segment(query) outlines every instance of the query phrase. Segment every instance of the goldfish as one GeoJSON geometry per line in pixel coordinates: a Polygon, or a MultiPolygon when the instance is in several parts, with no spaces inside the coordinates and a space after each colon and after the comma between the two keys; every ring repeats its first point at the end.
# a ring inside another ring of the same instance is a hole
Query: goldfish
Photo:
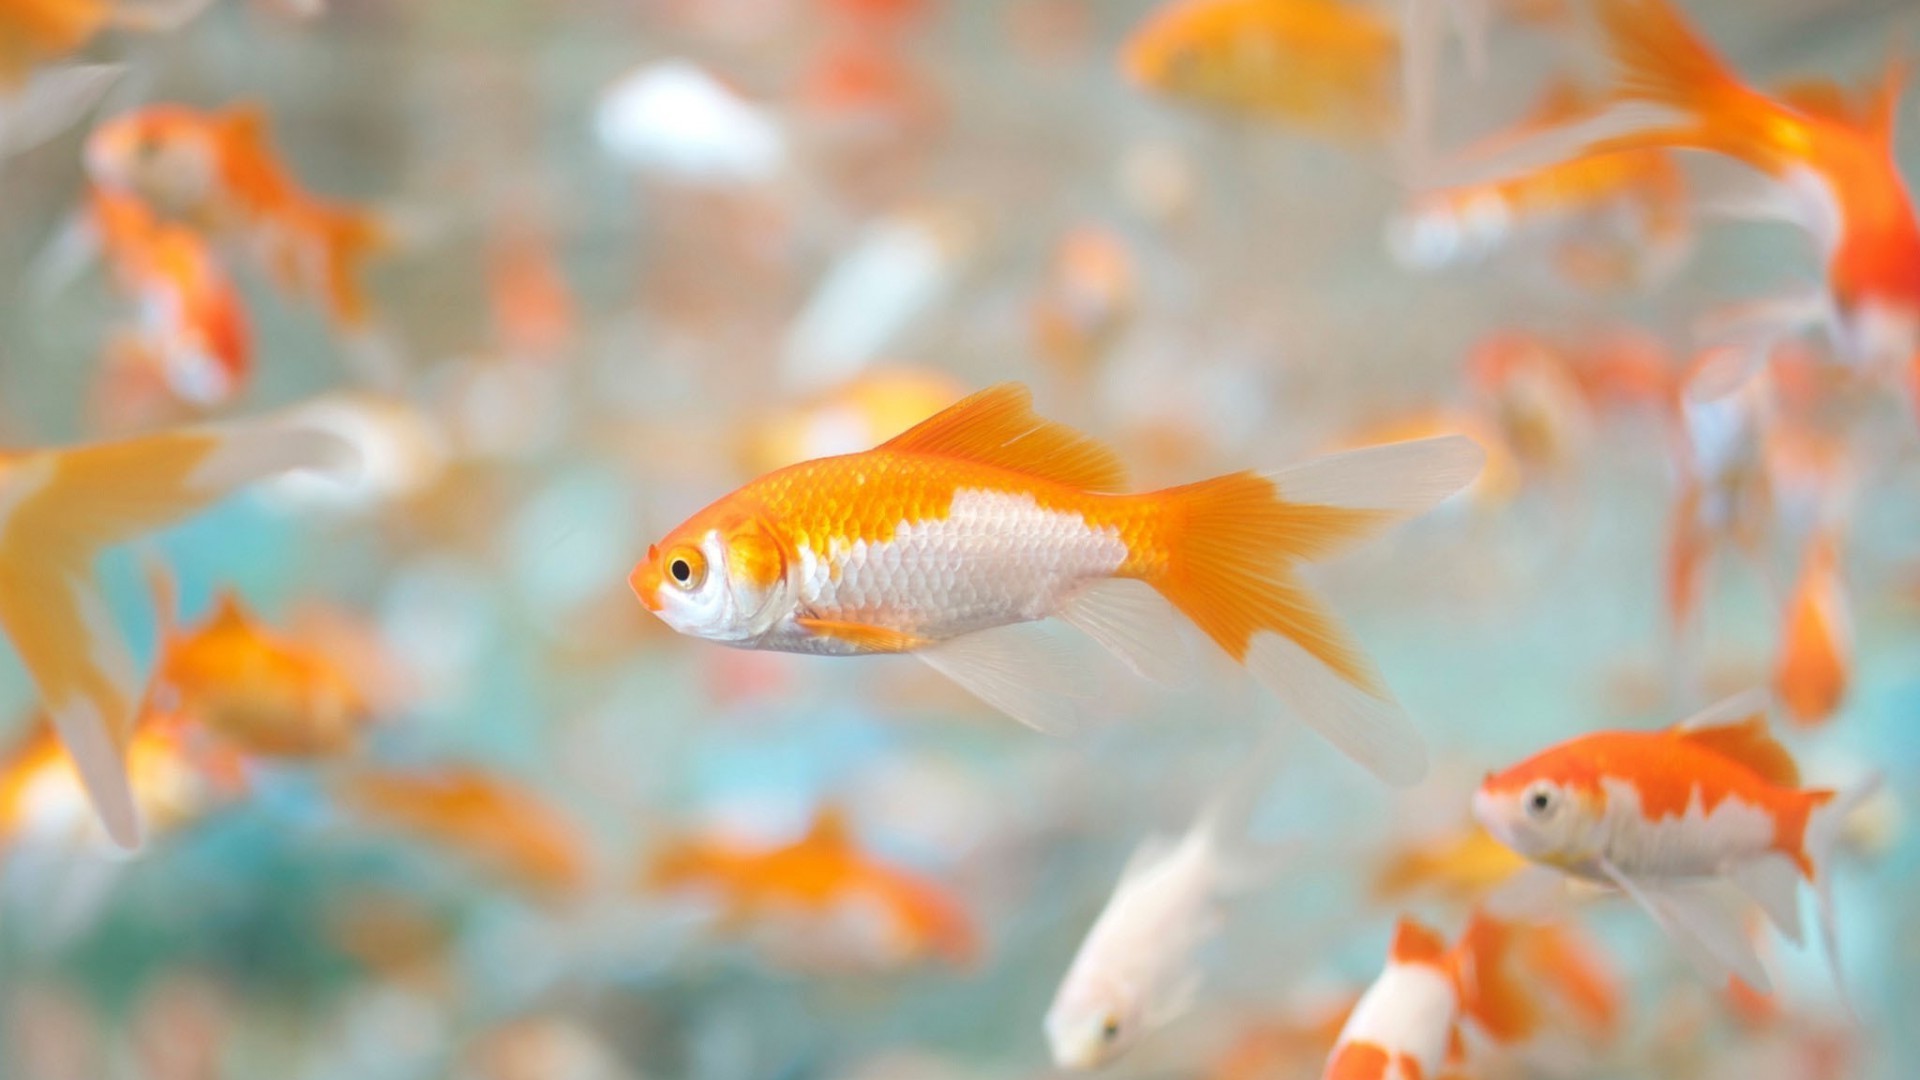
{"type": "MultiPolygon", "coordinates": [[[[1601,155],[1583,156],[1499,180],[1445,187],[1418,194],[1404,213],[1388,224],[1388,245],[1401,264],[1424,270],[1480,261],[1523,237],[1538,236],[1555,244],[1558,266],[1576,281],[1609,284],[1623,278],[1658,278],[1688,251],[1692,234],[1686,180],[1671,152],[1656,146],[1601,155]],[[1596,227],[1622,219],[1632,227],[1626,240],[1635,264],[1602,279],[1608,249],[1595,244],[1596,227]]],[[[1552,82],[1537,106],[1511,130],[1489,137],[1481,152],[1580,120],[1599,111],[1604,103],[1569,80],[1552,82]]]]}
{"type": "Polygon", "coordinates": [[[542,895],[567,895],[584,887],[591,871],[590,853],[577,826],[533,792],[505,777],[472,766],[454,765],[428,769],[368,769],[343,779],[336,792],[341,805],[363,819],[445,849],[542,895]]]}
{"type": "Polygon", "coordinates": [[[113,442],[0,454],[0,627],[14,646],[111,839],[127,848],[139,844],[139,815],[128,780],[124,756],[141,692],[135,664],[90,573],[100,550],[181,521],[252,482],[295,469],[339,467],[353,460],[352,447],[285,417],[168,431],[113,442]]]}
{"type": "Polygon", "coordinates": [[[156,573],[155,589],[162,613],[161,644],[151,692],[163,706],[185,712],[226,740],[253,755],[272,757],[305,757],[340,754],[352,748],[368,719],[368,706],[348,676],[324,655],[273,633],[254,618],[231,587],[219,593],[207,622],[188,631],[172,625],[172,588],[163,575],[156,573]]]}
{"type": "Polygon", "coordinates": [[[806,834],[785,846],[761,847],[717,837],[689,837],[667,844],[648,859],[641,876],[643,886],[654,891],[705,891],[717,897],[729,922],[735,923],[785,914],[819,918],[851,905],[880,912],[891,955],[907,961],[930,955],[960,966],[971,963],[979,951],[978,932],[965,908],[939,884],[863,852],[843,810],[831,805],[820,808],[806,834]]]}
{"type": "Polygon", "coordinates": [[[1359,1000],[1340,1031],[1322,1076],[1327,1080],[1416,1080],[1443,1075],[1442,1068],[1462,1056],[1461,1021],[1472,1020],[1496,1038],[1507,1042],[1529,1033],[1540,1020],[1531,1001],[1511,980],[1506,968],[1511,931],[1502,922],[1477,913],[1456,946],[1449,948],[1438,933],[1407,917],[1397,924],[1385,969],[1359,1000]]]}
{"type": "MultiPolygon", "coordinates": [[[[139,717],[124,752],[130,790],[142,819],[155,833],[170,833],[246,792],[245,760],[229,746],[202,737],[193,721],[179,714],[147,709],[139,717]]],[[[41,841],[64,843],[80,840],[91,848],[110,849],[109,841],[91,807],[79,773],[45,718],[37,716],[0,765],[0,842],[41,841]]]]}
{"type": "Polygon", "coordinates": [[[1199,988],[1200,974],[1194,953],[1220,924],[1219,899],[1252,875],[1243,861],[1225,849],[1223,833],[1226,800],[1211,805],[1176,843],[1153,838],[1136,849],[1110,899],[1081,944],[1045,1016],[1045,1030],[1054,1064],[1061,1069],[1084,1070],[1105,1066],[1118,1059],[1144,1035],[1186,1011],[1199,988]]]}
{"type": "Polygon", "coordinates": [[[1582,388],[1565,356],[1526,335],[1502,334],[1485,338],[1470,351],[1467,367],[1468,380],[1516,461],[1530,471],[1564,475],[1584,456],[1591,439],[1592,417],[1582,388]]]}
{"type": "Polygon", "coordinates": [[[1134,85],[1172,99],[1231,113],[1284,122],[1314,133],[1344,139],[1361,139],[1387,134],[1400,123],[1395,89],[1400,40],[1391,20],[1363,6],[1334,0],[1171,0],[1135,29],[1122,47],[1121,66],[1134,85]]]}
{"type": "Polygon", "coordinates": [[[21,87],[34,68],[73,54],[109,28],[161,31],[174,29],[193,19],[211,0],[5,0],[0,3],[0,94],[21,87]]]}
{"type": "Polygon", "coordinates": [[[1774,676],[1774,690],[1790,719],[1802,726],[1816,726],[1830,719],[1846,694],[1851,666],[1851,619],[1839,563],[1839,537],[1828,529],[1812,538],[1787,606],[1774,676]]]}
{"type": "Polygon", "coordinates": [[[1069,377],[1085,377],[1116,342],[1130,319],[1136,299],[1137,283],[1132,257],[1121,239],[1105,229],[1084,225],[1063,235],[1052,257],[1042,289],[1030,308],[1033,337],[1039,352],[1069,377]]]}
{"type": "Polygon", "coordinates": [[[1761,190],[1720,200],[1726,208],[1794,222],[1813,239],[1825,263],[1825,283],[1818,289],[1765,298],[1744,305],[1743,320],[1756,335],[1771,336],[1824,326],[1842,356],[1873,371],[1892,369],[1920,379],[1920,221],[1894,155],[1893,139],[1905,68],[1894,63],[1863,105],[1828,83],[1804,84],[1772,97],[1742,80],[1667,0],[1603,0],[1597,7],[1609,51],[1620,73],[1613,90],[1623,107],[1591,125],[1574,124],[1534,141],[1519,158],[1591,157],[1647,149],[1696,150],[1723,156],[1755,169],[1761,190]]]}
{"type": "Polygon", "coordinates": [[[125,289],[136,299],[141,312],[143,337],[169,389],[176,397],[201,407],[217,406],[235,398],[250,381],[252,360],[250,334],[243,301],[205,241],[191,228],[157,219],[139,198],[95,189],[92,195],[92,218],[104,254],[125,289]]]}
{"type": "Polygon", "coordinates": [[[1767,731],[1765,697],[1754,691],[1728,699],[1665,731],[1606,731],[1578,737],[1486,778],[1473,797],[1473,814],[1495,835],[1525,858],[1576,878],[1613,886],[1646,910],[1693,964],[1718,982],[1733,974],[1764,993],[1771,987],[1752,942],[1708,884],[1727,882],[1754,901],[1788,939],[1799,941],[1798,883],[1805,881],[1815,889],[1822,942],[1839,985],[1835,922],[1830,891],[1830,862],[1845,817],[1878,789],[1873,778],[1845,792],[1801,787],[1794,759],[1767,731]]]}
{"type": "Polygon", "coordinates": [[[266,112],[256,104],[242,104],[211,112],[171,103],[146,106],[106,121],[91,132],[84,152],[87,171],[94,184],[110,193],[138,196],[164,217],[215,234],[240,240],[264,255],[269,270],[288,293],[317,300],[342,330],[363,331],[370,319],[370,307],[361,279],[364,263],[390,243],[389,230],[376,212],[320,197],[306,190],[283,163],[269,141],[266,112]]]}
{"type": "Polygon", "coordinates": [[[577,316],[567,278],[552,249],[551,241],[535,224],[522,218],[509,218],[494,236],[487,252],[487,278],[495,336],[509,356],[548,363],[565,355],[575,337],[577,316]]]}
{"type": "Polygon", "coordinates": [[[654,545],[629,577],[640,603],[680,633],[738,647],[837,656],[907,653],[918,657],[989,704],[1044,731],[1073,724],[1082,681],[1074,661],[1026,624],[1056,616],[1085,633],[1143,675],[1171,683],[1185,673],[1178,615],[1192,622],[1334,744],[1385,780],[1409,784],[1425,771],[1423,741],[1370,663],[1294,574],[1293,566],[1330,555],[1438,503],[1474,478],[1482,455],[1468,439],[1451,438],[1399,444],[1329,457],[1266,477],[1249,471],[1140,495],[1123,495],[1124,473],[1116,454],[1093,439],[1033,414],[1025,387],[1007,383],[975,394],[870,451],[804,462],[766,475],[696,513],[654,545]]]}
{"type": "Polygon", "coordinates": [[[1478,825],[1469,825],[1394,851],[1379,870],[1372,885],[1372,895],[1383,900],[1399,900],[1415,892],[1430,892],[1453,900],[1469,901],[1479,898],[1508,880],[1527,863],[1478,825]]]}

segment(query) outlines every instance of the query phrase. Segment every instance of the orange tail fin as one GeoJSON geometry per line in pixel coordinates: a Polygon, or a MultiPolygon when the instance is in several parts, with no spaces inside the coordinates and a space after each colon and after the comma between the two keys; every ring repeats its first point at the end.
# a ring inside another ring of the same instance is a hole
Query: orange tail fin
{"type": "Polygon", "coordinates": [[[1775,690],[1790,717],[1800,726],[1816,726],[1830,719],[1846,694],[1850,665],[1850,622],[1838,565],[1837,538],[1825,533],[1812,542],[1785,616],[1780,654],[1775,673],[1775,690]]]}
{"type": "Polygon", "coordinates": [[[1517,929],[1482,912],[1475,912],[1455,952],[1456,975],[1461,986],[1463,1015],[1471,1018],[1493,1039],[1510,1044],[1528,1037],[1538,1026],[1539,1018],[1532,996],[1514,979],[1509,959],[1517,929]]]}
{"type": "Polygon", "coordinates": [[[350,210],[327,210],[319,214],[318,236],[321,285],[329,312],[339,326],[351,330],[365,327],[371,308],[362,281],[365,263],[388,246],[388,231],[375,213],[350,210]]]}
{"type": "Polygon", "coordinates": [[[1411,784],[1425,773],[1423,742],[1364,653],[1293,572],[1296,565],[1329,557],[1435,505],[1470,482],[1479,471],[1484,455],[1469,438],[1452,436],[1371,448],[1327,457],[1268,477],[1243,472],[1147,495],[1160,505],[1167,530],[1165,565],[1146,579],[1293,711],[1366,768],[1392,783],[1411,784]]]}
{"type": "Polygon", "coordinates": [[[1622,99],[1673,108],[1686,116],[1679,128],[1652,127],[1596,146],[1600,150],[1652,144],[1687,145],[1727,154],[1773,172],[1781,165],[1775,127],[1769,120],[1783,112],[1775,103],[1742,82],[1668,0],[1602,0],[1597,9],[1610,53],[1618,69],[1615,94],[1622,99]]]}

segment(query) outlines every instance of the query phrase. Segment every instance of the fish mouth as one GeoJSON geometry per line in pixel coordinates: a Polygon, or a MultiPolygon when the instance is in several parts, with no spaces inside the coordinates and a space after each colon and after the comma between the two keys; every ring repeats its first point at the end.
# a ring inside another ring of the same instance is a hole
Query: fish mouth
{"type": "Polygon", "coordinates": [[[659,599],[657,575],[650,562],[637,565],[629,576],[628,583],[635,596],[647,610],[657,615],[663,609],[659,599]]]}

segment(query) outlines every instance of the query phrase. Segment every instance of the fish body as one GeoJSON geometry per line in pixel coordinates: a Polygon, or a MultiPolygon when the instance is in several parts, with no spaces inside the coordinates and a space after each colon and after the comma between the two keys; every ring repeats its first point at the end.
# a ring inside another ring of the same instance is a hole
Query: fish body
{"type": "Polygon", "coordinates": [[[1020,632],[1025,624],[1057,616],[1080,628],[1142,673],[1165,676],[1181,650],[1177,621],[1184,614],[1284,699],[1296,701],[1315,687],[1314,706],[1295,710],[1377,774],[1402,782],[1423,771],[1424,748],[1370,664],[1292,574],[1293,564],[1331,554],[1441,500],[1473,477],[1481,454],[1464,438],[1407,443],[1328,458],[1270,478],[1247,472],[1141,495],[1121,494],[1122,468],[1110,450],[1085,436],[1032,414],[1025,389],[1007,384],[976,394],[870,451],[806,462],[776,471],[715,502],[652,546],[629,580],[642,604],[680,632],[740,647],[829,655],[913,653],[1008,714],[1045,729],[1074,719],[1071,661],[1020,632]]]}
{"type": "Polygon", "coordinates": [[[1614,886],[1644,905],[1700,966],[1720,978],[1732,973],[1763,990],[1769,984],[1742,929],[1712,908],[1713,899],[1692,888],[1705,883],[1730,882],[1753,898],[1789,937],[1799,940],[1797,886],[1802,880],[1814,886],[1821,903],[1822,930],[1832,959],[1833,926],[1826,865],[1838,835],[1839,819],[1871,791],[1872,784],[1842,795],[1834,790],[1801,788],[1794,760],[1766,730],[1764,700],[1742,694],[1666,731],[1602,731],[1568,741],[1485,780],[1473,798],[1474,813],[1490,831],[1524,857],[1577,877],[1614,886]]]}
{"type": "Polygon", "coordinates": [[[590,872],[590,853],[577,827],[533,792],[507,778],[468,765],[416,770],[383,769],[363,771],[342,781],[336,792],[341,803],[364,820],[444,849],[475,862],[487,870],[544,895],[568,895],[584,885],[590,872]]]}
{"type": "Polygon", "coordinates": [[[164,217],[218,235],[234,237],[262,254],[270,271],[289,292],[318,300],[340,328],[352,330],[364,327],[371,313],[360,279],[364,262],[387,245],[387,232],[376,213],[313,195],[302,186],[270,146],[264,110],[250,104],[213,112],[162,103],[144,107],[104,122],[90,134],[86,149],[86,166],[93,183],[109,192],[139,197],[164,217]]]}

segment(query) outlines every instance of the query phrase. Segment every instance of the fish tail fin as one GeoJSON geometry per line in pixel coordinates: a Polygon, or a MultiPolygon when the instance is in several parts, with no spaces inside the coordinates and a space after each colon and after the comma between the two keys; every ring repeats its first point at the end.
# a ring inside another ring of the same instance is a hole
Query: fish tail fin
{"type": "Polygon", "coordinates": [[[1598,6],[1599,21],[1617,73],[1614,90],[1616,98],[1673,109],[1682,115],[1679,124],[1654,125],[1603,143],[1595,149],[1617,149],[1645,145],[1691,145],[1749,160],[1766,151],[1768,137],[1767,116],[1781,111],[1776,104],[1744,83],[1668,0],[1603,0],[1598,6]]]}
{"type": "Polygon", "coordinates": [[[92,575],[101,550],[182,520],[246,484],[287,469],[335,465],[353,452],[336,438],[276,420],[164,432],[120,441],[30,453],[17,460],[0,486],[7,508],[0,511],[0,626],[15,647],[112,840],[126,848],[138,847],[142,830],[123,758],[141,692],[135,662],[92,575]]]}
{"type": "Polygon", "coordinates": [[[1461,989],[1462,1014],[1473,1019],[1491,1038],[1506,1044],[1527,1038],[1538,1026],[1539,1018],[1532,994],[1515,978],[1511,961],[1519,928],[1482,911],[1475,911],[1453,955],[1455,977],[1461,989]]]}
{"type": "Polygon", "coordinates": [[[1805,854],[1804,869],[1815,892],[1817,917],[1823,947],[1837,992],[1850,1014],[1853,1007],[1844,980],[1837,933],[1837,922],[1832,893],[1832,860],[1841,840],[1847,818],[1879,792],[1882,782],[1881,775],[1873,774],[1851,787],[1838,792],[1830,790],[1809,792],[1814,804],[1809,813],[1802,848],[1805,854]]]}
{"type": "Polygon", "coordinates": [[[1327,558],[1439,503],[1472,480],[1484,459],[1479,447],[1466,437],[1453,436],[1370,448],[1326,457],[1270,476],[1241,472],[1145,496],[1158,506],[1164,530],[1164,564],[1142,575],[1167,599],[1304,720],[1370,771],[1395,784],[1411,784],[1425,773],[1425,752],[1421,739],[1363,652],[1295,574],[1295,565],[1327,558]]]}
{"type": "Polygon", "coordinates": [[[1831,718],[1847,692],[1851,630],[1838,563],[1840,542],[1831,528],[1818,533],[1809,543],[1800,573],[1787,603],[1774,679],[1775,693],[1792,719],[1801,726],[1816,726],[1831,718]]]}

